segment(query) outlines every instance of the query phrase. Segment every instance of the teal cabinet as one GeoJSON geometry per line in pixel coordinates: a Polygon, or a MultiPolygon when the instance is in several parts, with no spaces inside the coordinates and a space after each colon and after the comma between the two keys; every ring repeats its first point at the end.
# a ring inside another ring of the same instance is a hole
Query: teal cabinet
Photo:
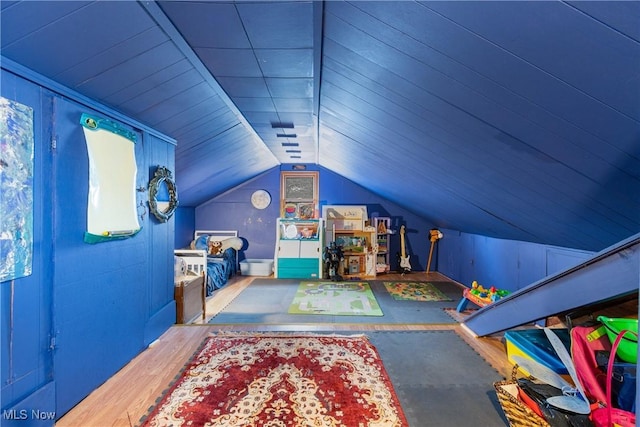
{"type": "Polygon", "coordinates": [[[274,278],[323,279],[323,262],[322,258],[324,249],[323,243],[324,229],[322,219],[304,220],[279,218],[277,222],[277,231],[274,261],[274,278]]]}

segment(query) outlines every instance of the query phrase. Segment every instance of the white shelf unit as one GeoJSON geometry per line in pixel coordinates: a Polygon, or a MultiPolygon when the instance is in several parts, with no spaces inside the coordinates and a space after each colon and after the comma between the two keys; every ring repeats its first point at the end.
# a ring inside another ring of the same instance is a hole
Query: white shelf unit
{"type": "Polygon", "coordinates": [[[376,230],[376,243],[378,248],[376,258],[376,270],[378,274],[388,273],[390,270],[390,253],[391,217],[375,217],[373,223],[376,230]]]}

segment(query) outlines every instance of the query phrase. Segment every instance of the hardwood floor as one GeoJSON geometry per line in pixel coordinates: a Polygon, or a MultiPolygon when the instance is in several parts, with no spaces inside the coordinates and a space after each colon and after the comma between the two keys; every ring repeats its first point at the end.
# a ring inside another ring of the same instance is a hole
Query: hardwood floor
{"type": "MultiPolygon", "coordinates": [[[[55,426],[64,427],[72,426],[79,427],[135,426],[176,376],[207,334],[221,330],[234,331],[314,331],[314,325],[209,325],[201,321],[195,324],[173,326],[148,348],[87,397],[57,422],[55,426]]],[[[507,378],[510,374],[512,368],[507,359],[501,339],[501,334],[489,337],[479,338],[474,337],[458,324],[444,325],[392,325],[356,324],[345,325],[335,324],[328,326],[324,323],[321,330],[357,330],[361,331],[374,330],[454,330],[492,366],[507,378]]],[[[221,310],[251,282],[254,278],[237,276],[224,288],[218,291],[207,303],[207,319],[221,310]]],[[[407,276],[391,273],[381,277],[391,280],[439,281],[449,279],[437,273],[413,272],[407,276]]]]}

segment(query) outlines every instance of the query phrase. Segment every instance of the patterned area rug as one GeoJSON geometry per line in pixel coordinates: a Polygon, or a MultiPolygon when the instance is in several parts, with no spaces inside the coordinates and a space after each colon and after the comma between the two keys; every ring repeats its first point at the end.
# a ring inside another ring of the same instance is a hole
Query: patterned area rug
{"type": "Polygon", "coordinates": [[[383,313],[368,283],[364,282],[324,282],[302,281],[289,308],[288,312],[292,314],[348,315],[353,316],[383,316],[383,313]]]}
{"type": "Polygon", "coordinates": [[[200,349],[186,366],[178,380],[171,386],[167,393],[142,421],[142,426],[173,426],[196,425],[223,426],[370,426],[407,427],[408,423],[377,351],[365,336],[262,334],[222,334],[207,338],[200,349]]]}
{"type": "Polygon", "coordinates": [[[439,290],[433,283],[427,282],[384,282],[384,286],[394,299],[399,300],[424,301],[450,301],[453,300],[439,290]]]}

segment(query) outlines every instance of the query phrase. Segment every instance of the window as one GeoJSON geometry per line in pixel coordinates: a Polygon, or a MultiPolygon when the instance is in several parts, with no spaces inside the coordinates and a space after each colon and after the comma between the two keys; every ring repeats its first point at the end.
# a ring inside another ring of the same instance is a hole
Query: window
{"type": "Polygon", "coordinates": [[[281,212],[280,216],[283,218],[290,218],[311,219],[319,217],[318,200],[318,172],[281,172],[281,212]]]}

